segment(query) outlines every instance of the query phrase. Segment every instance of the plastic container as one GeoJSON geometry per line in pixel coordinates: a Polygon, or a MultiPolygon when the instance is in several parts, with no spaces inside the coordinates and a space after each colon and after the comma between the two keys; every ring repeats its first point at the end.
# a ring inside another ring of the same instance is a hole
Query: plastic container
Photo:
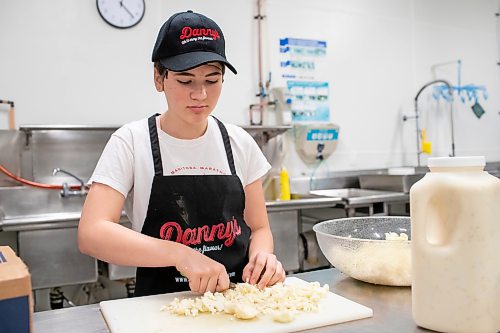
{"type": "Polygon", "coordinates": [[[451,157],[449,158],[429,158],[428,163],[430,171],[410,189],[412,251],[412,312],[416,324],[422,327],[442,332],[500,332],[500,180],[484,171],[485,161],[484,157],[451,157]]]}
{"type": "Polygon", "coordinates": [[[289,175],[286,169],[287,168],[282,167],[280,173],[280,195],[279,199],[282,200],[290,200],[291,198],[290,184],[289,175]]]}

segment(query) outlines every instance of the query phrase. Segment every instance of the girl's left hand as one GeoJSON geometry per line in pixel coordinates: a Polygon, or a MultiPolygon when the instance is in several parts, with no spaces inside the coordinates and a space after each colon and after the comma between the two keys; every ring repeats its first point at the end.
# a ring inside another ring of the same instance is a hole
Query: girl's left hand
{"type": "Polygon", "coordinates": [[[259,252],[253,256],[243,270],[242,280],[251,284],[257,284],[258,289],[263,289],[267,286],[273,285],[279,282],[283,282],[285,278],[285,272],[282,265],[273,253],[259,252]]]}

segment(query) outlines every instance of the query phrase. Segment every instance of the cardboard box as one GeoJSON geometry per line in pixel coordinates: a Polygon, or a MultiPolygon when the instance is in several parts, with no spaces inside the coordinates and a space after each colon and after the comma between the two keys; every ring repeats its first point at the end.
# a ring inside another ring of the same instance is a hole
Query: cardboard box
{"type": "Polygon", "coordinates": [[[0,246],[0,332],[5,333],[15,332],[16,333],[25,333],[32,332],[32,325],[33,303],[31,284],[31,277],[27,267],[9,246],[0,246]]]}

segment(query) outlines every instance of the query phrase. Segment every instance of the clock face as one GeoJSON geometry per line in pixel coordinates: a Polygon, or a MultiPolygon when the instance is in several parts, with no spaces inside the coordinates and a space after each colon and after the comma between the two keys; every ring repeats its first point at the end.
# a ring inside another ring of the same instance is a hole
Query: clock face
{"type": "Polygon", "coordinates": [[[145,4],[144,0],[97,0],[97,8],[100,15],[107,23],[114,27],[123,29],[132,27],[138,24],[144,16],[145,8],[145,4]]]}

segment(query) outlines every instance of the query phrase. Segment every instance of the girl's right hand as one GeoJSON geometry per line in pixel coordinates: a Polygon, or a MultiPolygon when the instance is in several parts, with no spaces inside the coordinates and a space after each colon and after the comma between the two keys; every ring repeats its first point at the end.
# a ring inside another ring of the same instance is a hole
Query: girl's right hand
{"type": "Polygon", "coordinates": [[[208,291],[214,292],[217,291],[223,291],[229,288],[230,281],[224,265],[186,246],[179,257],[176,268],[180,273],[188,279],[191,291],[202,294],[208,291]]]}

